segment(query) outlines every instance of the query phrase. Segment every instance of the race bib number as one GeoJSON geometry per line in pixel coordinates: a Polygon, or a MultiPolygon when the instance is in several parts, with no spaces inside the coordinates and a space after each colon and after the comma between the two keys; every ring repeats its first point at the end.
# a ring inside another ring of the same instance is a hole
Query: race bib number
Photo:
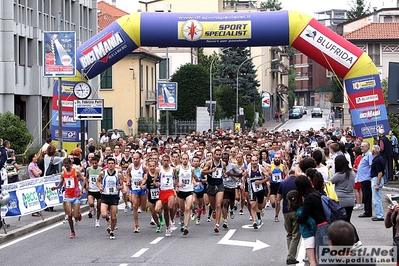
{"type": "Polygon", "coordinates": [[[65,181],[65,187],[69,189],[70,188],[75,188],[75,185],[74,178],[66,178],[65,181]]]}
{"type": "Polygon", "coordinates": [[[133,185],[135,189],[139,189],[140,187],[140,182],[139,181],[135,181],[134,180],[133,185]]]}
{"type": "Polygon", "coordinates": [[[252,189],[254,193],[258,192],[263,190],[263,188],[262,184],[255,184],[255,182],[252,182],[252,189]]]}
{"type": "Polygon", "coordinates": [[[107,190],[108,194],[114,194],[116,191],[116,182],[109,180],[107,183],[107,190]]]}
{"type": "Polygon", "coordinates": [[[150,189],[150,195],[152,200],[156,200],[159,199],[159,188],[152,188],[154,189],[150,189]]]}
{"type": "Polygon", "coordinates": [[[282,174],[280,173],[275,173],[273,174],[272,175],[272,181],[276,183],[282,182],[282,174]]]}
{"type": "Polygon", "coordinates": [[[184,185],[189,185],[190,183],[190,179],[189,178],[185,178],[181,180],[184,185]]]}
{"type": "Polygon", "coordinates": [[[89,179],[91,182],[92,183],[96,183],[97,176],[95,175],[91,175],[90,174],[89,179]]]}
{"type": "Polygon", "coordinates": [[[222,173],[223,169],[221,168],[217,168],[215,172],[212,173],[212,178],[214,178],[218,179],[222,178],[222,173]]]}

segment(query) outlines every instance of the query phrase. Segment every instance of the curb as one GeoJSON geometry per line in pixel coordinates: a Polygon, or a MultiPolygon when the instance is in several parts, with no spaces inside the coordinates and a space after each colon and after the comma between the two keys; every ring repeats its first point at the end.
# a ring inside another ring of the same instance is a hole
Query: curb
{"type": "MultiPolygon", "coordinates": [[[[65,216],[65,212],[62,212],[54,216],[46,218],[43,220],[37,221],[31,224],[26,225],[22,227],[14,229],[14,230],[7,231],[7,234],[4,234],[0,235],[0,244],[2,244],[9,241],[21,236],[25,235],[34,231],[45,227],[61,221],[63,220],[65,216]]],[[[89,210],[89,206],[85,205],[80,207],[81,213],[85,212],[89,210]]]]}
{"type": "Polygon", "coordinates": [[[385,187],[385,186],[381,189],[384,191],[392,192],[396,192],[399,193],[399,188],[385,187]]]}

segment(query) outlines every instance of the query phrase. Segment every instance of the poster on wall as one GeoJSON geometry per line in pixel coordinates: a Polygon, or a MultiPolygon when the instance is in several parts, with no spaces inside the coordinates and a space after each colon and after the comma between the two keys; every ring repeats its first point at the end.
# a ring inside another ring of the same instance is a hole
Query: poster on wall
{"type": "Polygon", "coordinates": [[[178,86],[177,82],[158,82],[157,85],[157,103],[158,110],[171,111],[176,111],[177,109],[177,92],[178,86]]]}

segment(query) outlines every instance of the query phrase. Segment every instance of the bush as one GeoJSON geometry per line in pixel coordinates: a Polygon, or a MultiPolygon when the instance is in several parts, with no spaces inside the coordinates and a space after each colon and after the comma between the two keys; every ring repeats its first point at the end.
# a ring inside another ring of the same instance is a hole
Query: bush
{"type": "Polygon", "coordinates": [[[25,151],[28,144],[33,141],[33,135],[29,131],[26,125],[26,122],[22,120],[17,116],[8,111],[5,113],[0,115],[0,137],[4,140],[9,140],[11,143],[11,147],[15,152],[17,154],[23,154],[25,151]]]}

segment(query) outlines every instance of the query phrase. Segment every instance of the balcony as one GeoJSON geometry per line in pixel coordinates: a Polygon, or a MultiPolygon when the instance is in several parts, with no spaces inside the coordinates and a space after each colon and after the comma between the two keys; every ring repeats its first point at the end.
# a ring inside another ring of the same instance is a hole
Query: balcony
{"type": "Polygon", "coordinates": [[[156,103],[156,91],[146,91],[145,94],[146,95],[145,102],[146,105],[155,105],[156,103]]]}

